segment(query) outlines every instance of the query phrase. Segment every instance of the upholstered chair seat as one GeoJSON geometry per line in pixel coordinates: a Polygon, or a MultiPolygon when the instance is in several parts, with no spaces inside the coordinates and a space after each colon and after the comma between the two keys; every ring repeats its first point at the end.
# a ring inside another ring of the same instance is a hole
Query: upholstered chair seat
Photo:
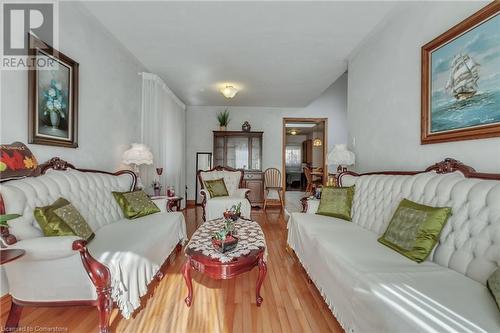
{"type": "Polygon", "coordinates": [[[204,212],[203,216],[205,221],[223,217],[224,212],[241,203],[241,216],[244,218],[250,218],[251,209],[251,205],[248,199],[249,189],[242,188],[243,178],[243,171],[225,167],[217,167],[211,170],[198,172],[198,178],[202,188],[200,192],[203,197],[203,201],[202,204],[204,212]],[[212,197],[209,191],[206,189],[205,182],[219,179],[223,179],[227,190],[227,196],[220,196],[212,197]]]}

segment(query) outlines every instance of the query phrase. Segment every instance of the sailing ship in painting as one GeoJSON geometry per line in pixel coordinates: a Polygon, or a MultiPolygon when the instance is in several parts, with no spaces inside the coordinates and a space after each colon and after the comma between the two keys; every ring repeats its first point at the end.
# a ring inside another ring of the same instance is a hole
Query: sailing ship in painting
{"type": "Polygon", "coordinates": [[[451,65],[450,75],[445,87],[446,90],[454,96],[456,100],[465,100],[470,98],[476,94],[478,90],[479,70],[480,65],[468,54],[458,54],[453,58],[451,65]]]}
{"type": "Polygon", "coordinates": [[[431,52],[431,72],[430,133],[436,133],[486,125],[500,123],[500,15],[497,15],[431,52]]]}

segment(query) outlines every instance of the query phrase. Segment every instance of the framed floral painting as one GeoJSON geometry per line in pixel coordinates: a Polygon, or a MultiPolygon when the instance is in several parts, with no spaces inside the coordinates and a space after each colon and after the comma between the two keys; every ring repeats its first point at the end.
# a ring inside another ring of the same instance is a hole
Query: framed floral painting
{"type": "Polygon", "coordinates": [[[78,128],[78,72],[79,64],[67,56],[30,34],[28,34],[29,44],[30,70],[28,71],[29,143],[76,148],[78,144],[77,136],[78,128]]]}
{"type": "Polygon", "coordinates": [[[422,78],[421,123],[421,143],[426,144],[452,141],[476,139],[500,136],[500,1],[495,1],[490,4],[422,47],[422,78]]]}

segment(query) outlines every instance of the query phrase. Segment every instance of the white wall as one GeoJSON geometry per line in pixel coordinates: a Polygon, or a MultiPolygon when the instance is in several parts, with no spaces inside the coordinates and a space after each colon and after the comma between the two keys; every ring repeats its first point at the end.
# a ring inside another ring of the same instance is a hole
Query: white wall
{"type": "Polygon", "coordinates": [[[348,106],[348,126],[351,146],[355,137],[356,169],[360,171],[421,169],[447,157],[455,158],[483,172],[498,172],[500,168],[500,138],[427,145],[420,145],[420,47],[425,44],[484,6],[484,2],[412,2],[399,5],[398,10],[363,43],[349,61],[348,106]]]}
{"type": "MultiPolygon", "coordinates": [[[[263,170],[270,167],[275,167],[281,170],[282,146],[282,122],[284,117],[303,117],[328,118],[328,143],[330,147],[334,144],[347,142],[346,116],[347,102],[347,73],[345,73],[308,106],[304,108],[249,107],[229,107],[231,121],[227,130],[241,130],[242,123],[247,119],[250,123],[253,131],[264,131],[263,142],[263,170]]],[[[224,110],[224,106],[187,107],[187,174],[188,200],[193,200],[195,196],[196,152],[210,152],[213,148],[213,136],[212,131],[218,128],[216,117],[217,113],[224,110]]]]}
{"type": "MultiPolygon", "coordinates": [[[[129,143],[139,140],[139,127],[141,100],[141,80],[137,73],[146,69],[77,2],[60,2],[60,51],[80,63],[79,118],[79,148],[75,149],[36,145],[28,145],[39,161],[43,162],[55,155],[72,162],[77,166],[113,171],[120,167],[121,154],[129,143]]],[[[3,71],[1,78],[0,143],[16,141],[27,143],[27,116],[28,112],[27,99],[27,73],[23,71],[3,71]]],[[[0,295],[5,294],[8,289],[3,271],[1,271],[0,295]]]]}
{"type": "MultiPolygon", "coordinates": [[[[111,171],[120,168],[121,154],[131,142],[139,140],[140,131],[141,79],[138,73],[146,70],[142,64],[134,57],[78,2],[60,2],[59,7],[60,29],[59,50],[79,63],[79,129],[78,138],[79,148],[75,149],[38,145],[28,145],[41,164],[55,155],[72,162],[77,166],[111,171]]],[[[26,71],[1,71],[1,82],[0,143],[16,141],[27,143],[28,134],[27,77],[26,71]]]]}

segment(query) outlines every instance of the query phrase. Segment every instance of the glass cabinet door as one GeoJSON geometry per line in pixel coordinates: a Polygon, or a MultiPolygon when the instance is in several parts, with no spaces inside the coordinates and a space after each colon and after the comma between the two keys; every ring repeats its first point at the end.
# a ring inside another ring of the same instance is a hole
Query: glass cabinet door
{"type": "Polygon", "coordinates": [[[249,144],[248,137],[243,137],[233,136],[231,137],[227,137],[227,166],[234,168],[241,169],[248,169],[249,165],[249,156],[248,152],[249,148],[249,144]]]}
{"type": "Polygon", "coordinates": [[[261,170],[261,138],[259,137],[253,137],[251,138],[252,142],[251,160],[252,162],[251,169],[254,170],[261,170]]]}
{"type": "Polygon", "coordinates": [[[214,156],[214,165],[217,166],[223,166],[224,164],[224,137],[215,137],[215,144],[214,149],[215,147],[214,156]]]}
{"type": "Polygon", "coordinates": [[[232,168],[256,171],[260,171],[262,167],[262,133],[258,132],[238,132],[234,131],[226,133],[219,131],[214,131],[213,161],[215,166],[224,166],[232,168]]]}

